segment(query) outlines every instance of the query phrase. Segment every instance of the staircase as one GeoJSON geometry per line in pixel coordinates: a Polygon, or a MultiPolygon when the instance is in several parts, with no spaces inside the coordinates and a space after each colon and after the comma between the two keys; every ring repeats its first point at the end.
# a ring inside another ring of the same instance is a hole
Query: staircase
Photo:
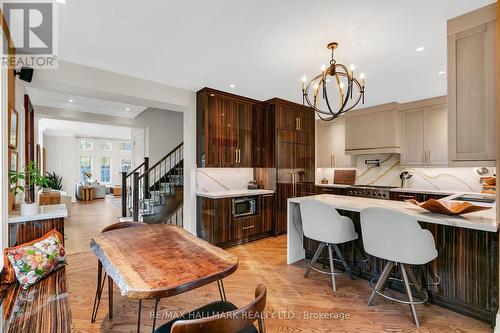
{"type": "Polygon", "coordinates": [[[150,167],[148,157],[142,163],[129,173],[125,172],[122,173],[122,218],[128,217],[135,221],[141,221],[150,224],[166,223],[182,226],[183,190],[183,143],[181,143],[156,163],[150,167]]]}

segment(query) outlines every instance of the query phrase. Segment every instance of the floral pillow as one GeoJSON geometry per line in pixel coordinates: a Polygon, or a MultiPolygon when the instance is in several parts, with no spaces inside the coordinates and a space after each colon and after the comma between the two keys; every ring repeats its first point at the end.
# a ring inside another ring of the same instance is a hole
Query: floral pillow
{"type": "Polygon", "coordinates": [[[67,264],[65,255],[65,251],[60,238],[60,233],[54,230],[51,234],[35,243],[20,247],[12,248],[7,252],[7,256],[14,269],[16,277],[23,289],[26,289],[53,271],[67,264]]]}

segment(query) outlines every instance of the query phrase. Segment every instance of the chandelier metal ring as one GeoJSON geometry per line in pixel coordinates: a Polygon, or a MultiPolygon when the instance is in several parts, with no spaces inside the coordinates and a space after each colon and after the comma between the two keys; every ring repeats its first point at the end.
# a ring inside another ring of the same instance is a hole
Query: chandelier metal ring
{"type": "Polygon", "coordinates": [[[324,65],[321,68],[322,73],[316,76],[305,86],[306,79],[304,75],[302,82],[303,105],[307,104],[317,113],[319,118],[325,121],[329,121],[333,120],[356,107],[361,101],[364,105],[365,85],[365,78],[363,73],[360,73],[361,84],[354,76],[354,64],[349,69],[344,65],[336,62],[334,56],[334,52],[339,43],[333,42],[328,44],[327,48],[331,50],[331,57],[330,64],[327,69],[324,65]],[[326,78],[329,76],[334,78],[337,84],[339,92],[339,107],[335,112],[332,108],[328,95],[327,82],[332,80],[326,78]],[[323,110],[319,108],[319,97],[320,93],[325,103],[327,110],[323,110]],[[347,90],[344,94],[344,85],[341,78],[347,78],[347,90]],[[310,91],[313,87],[313,102],[310,98],[310,91]],[[357,90],[357,95],[353,100],[353,92],[357,90]]]}

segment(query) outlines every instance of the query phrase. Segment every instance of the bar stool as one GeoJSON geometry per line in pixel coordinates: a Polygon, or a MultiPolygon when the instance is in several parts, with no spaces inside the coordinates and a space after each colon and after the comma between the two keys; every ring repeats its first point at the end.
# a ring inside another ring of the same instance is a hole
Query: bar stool
{"type": "Polygon", "coordinates": [[[336,292],[335,276],[332,249],[336,252],[338,259],[352,279],[355,278],[351,270],[344,258],[338,246],[340,244],[355,240],[359,237],[355,230],[352,220],[348,217],[340,215],[337,210],[319,200],[307,199],[300,202],[300,209],[304,235],[308,238],[320,242],[320,243],[312,259],[308,264],[304,277],[307,278],[311,269],[323,274],[331,275],[333,292],[336,292]],[[330,267],[330,272],[323,271],[313,267],[319,257],[325,246],[328,248],[330,267]]]}
{"type": "Polygon", "coordinates": [[[366,253],[388,261],[379,278],[370,281],[373,291],[368,302],[368,306],[372,305],[376,294],[397,302],[410,305],[414,322],[418,328],[419,322],[415,305],[425,303],[428,298],[408,265],[425,265],[435,259],[438,255],[433,237],[429,230],[422,229],[415,218],[407,214],[389,209],[376,207],[364,209],[361,213],[361,225],[363,242],[366,253]],[[409,300],[402,300],[391,297],[383,293],[394,267],[399,267],[402,275],[404,287],[409,300]],[[423,299],[414,299],[410,285],[410,281],[423,299]],[[372,284],[378,279],[374,288],[372,284]]]}

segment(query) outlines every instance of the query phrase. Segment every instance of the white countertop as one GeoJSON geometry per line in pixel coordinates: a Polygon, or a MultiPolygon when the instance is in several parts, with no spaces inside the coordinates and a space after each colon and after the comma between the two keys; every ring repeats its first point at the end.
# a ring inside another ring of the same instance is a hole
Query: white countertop
{"type": "Polygon", "coordinates": [[[322,184],[318,183],[314,186],[329,188],[347,188],[355,185],[334,184],[322,184]]]}
{"type": "Polygon", "coordinates": [[[498,222],[496,219],[496,205],[491,205],[492,209],[462,215],[452,216],[442,214],[432,213],[424,209],[407,202],[401,201],[396,201],[373,199],[368,198],[344,196],[323,194],[312,196],[288,199],[288,203],[300,203],[301,201],[313,198],[324,202],[337,209],[359,212],[364,209],[370,207],[382,207],[399,210],[416,217],[418,221],[452,226],[478,230],[492,232],[498,232],[498,222]]]}
{"type": "Polygon", "coordinates": [[[201,191],[196,193],[197,196],[215,199],[220,198],[224,198],[237,197],[257,195],[273,194],[275,192],[272,190],[262,190],[264,189],[252,190],[245,189],[243,190],[229,190],[225,191],[207,192],[201,192],[201,191]]]}
{"type": "Polygon", "coordinates": [[[40,213],[38,214],[26,216],[21,216],[19,212],[14,211],[13,214],[9,215],[8,223],[16,223],[27,222],[31,221],[44,220],[58,218],[64,218],[68,217],[67,209],[65,204],[59,204],[55,205],[40,206],[40,213]]]}

